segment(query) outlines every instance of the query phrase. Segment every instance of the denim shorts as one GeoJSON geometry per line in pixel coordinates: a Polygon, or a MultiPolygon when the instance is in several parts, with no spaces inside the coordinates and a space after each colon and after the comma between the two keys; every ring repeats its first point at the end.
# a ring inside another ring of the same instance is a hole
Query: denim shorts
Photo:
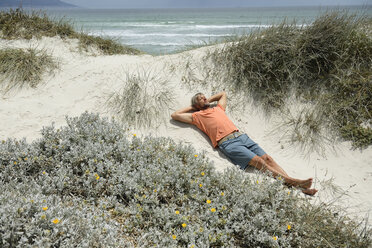
{"type": "Polygon", "coordinates": [[[239,165],[242,170],[245,170],[252,158],[256,156],[256,155],[260,157],[266,154],[266,153],[260,146],[247,136],[247,134],[243,134],[236,138],[228,140],[219,145],[220,150],[231,160],[234,164],[239,165]]]}

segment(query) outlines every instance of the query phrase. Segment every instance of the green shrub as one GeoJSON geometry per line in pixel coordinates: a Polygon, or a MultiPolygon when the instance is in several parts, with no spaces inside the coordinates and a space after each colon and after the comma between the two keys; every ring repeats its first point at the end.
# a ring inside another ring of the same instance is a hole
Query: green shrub
{"type": "Polygon", "coordinates": [[[80,246],[137,247],[157,246],[162,247],[340,247],[368,247],[371,242],[371,230],[341,214],[341,210],[326,204],[313,205],[297,191],[283,186],[282,182],[260,174],[248,176],[237,169],[231,169],[222,173],[216,172],[203,153],[197,152],[193,147],[175,143],[172,139],[147,137],[141,139],[134,135],[123,132],[123,127],[114,121],[109,121],[94,114],[83,113],[80,117],[67,119],[67,126],[57,129],[52,126],[43,128],[41,138],[29,145],[25,140],[8,140],[0,142],[0,199],[2,203],[0,209],[0,243],[2,247],[27,246],[51,246],[74,247],[80,246]]]}

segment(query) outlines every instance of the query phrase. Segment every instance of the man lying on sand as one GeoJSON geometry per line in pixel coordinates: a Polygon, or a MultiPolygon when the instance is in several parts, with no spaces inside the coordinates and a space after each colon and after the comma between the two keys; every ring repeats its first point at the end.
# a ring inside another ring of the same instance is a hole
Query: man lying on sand
{"type": "Polygon", "coordinates": [[[170,116],[175,120],[195,125],[201,130],[208,135],[214,147],[218,147],[234,164],[239,165],[242,170],[246,170],[249,165],[263,171],[270,171],[274,178],[278,177],[282,177],[286,185],[301,188],[303,193],[310,195],[315,195],[317,190],[311,187],[313,178],[303,180],[289,177],[285,171],[256,143],[245,134],[239,131],[225,113],[225,109],[227,104],[227,97],[225,92],[221,92],[207,99],[201,92],[192,97],[191,106],[176,111],[170,116]],[[218,101],[218,105],[212,108],[210,103],[218,101]]]}

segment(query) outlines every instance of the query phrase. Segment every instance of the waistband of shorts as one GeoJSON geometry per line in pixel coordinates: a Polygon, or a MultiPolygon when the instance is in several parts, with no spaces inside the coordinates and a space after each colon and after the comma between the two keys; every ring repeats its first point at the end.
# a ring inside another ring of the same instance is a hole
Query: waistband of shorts
{"type": "Polygon", "coordinates": [[[218,141],[218,146],[219,146],[224,142],[228,140],[234,139],[244,134],[243,132],[237,131],[238,132],[234,132],[226,136],[225,137],[218,141]]]}

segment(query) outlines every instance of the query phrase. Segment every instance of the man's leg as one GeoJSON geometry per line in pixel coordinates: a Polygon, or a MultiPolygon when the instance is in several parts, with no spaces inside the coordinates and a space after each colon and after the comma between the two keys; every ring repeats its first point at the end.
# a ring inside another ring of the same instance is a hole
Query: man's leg
{"type": "Polygon", "coordinates": [[[248,164],[264,172],[269,171],[271,172],[274,178],[280,176],[284,179],[285,183],[291,186],[300,187],[306,190],[306,189],[310,189],[310,188],[312,184],[312,178],[307,179],[305,180],[297,179],[290,177],[285,173],[283,173],[279,170],[277,168],[273,167],[266,163],[264,159],[258,156],[255,156],[248,164]]]}
{"type": "Polygon", "coordinates": [[[265,162],[268,166],[273,168],[279,172],[283,175],[288,176],[286,172],[276,163],[272,157],[266,154],[260,157],[265,161],[265,162]]]}

